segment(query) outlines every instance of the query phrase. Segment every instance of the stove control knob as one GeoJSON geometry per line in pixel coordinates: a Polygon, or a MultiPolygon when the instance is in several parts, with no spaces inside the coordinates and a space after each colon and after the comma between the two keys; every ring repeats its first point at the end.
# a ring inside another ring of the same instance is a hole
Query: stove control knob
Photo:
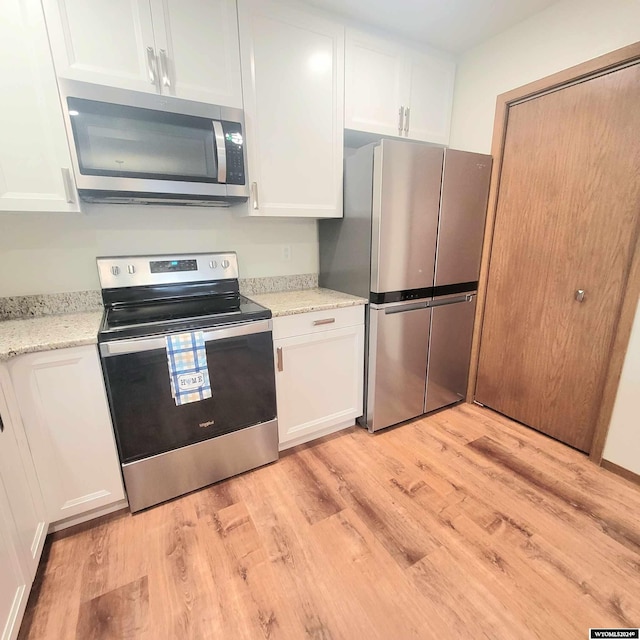
{"type": "Polygon", "coordinates": [[[221,262],[221,266],[225,269],[226,269],[230,266],[230,262],[226,259],[221,262]]]}
{"type": "Polygon", "coordinates": [[[217,268],[217,262],[218,261],[212,260],[208,262],[211,269],[213,269],[217,268]]]}
{"type": "Polygon", "coordinates": [[[115,276],[119,275],[120,271],[120,269],[119,267],[114,265],[114,266],[111,267],[111,273],[115,276]]]}
{"type": "Polygon", "coordinates": [[[134,274],[135,272],[135,266],[130,264],[130,265],[127,266],[127,270],[129,274],[134,274]]]}

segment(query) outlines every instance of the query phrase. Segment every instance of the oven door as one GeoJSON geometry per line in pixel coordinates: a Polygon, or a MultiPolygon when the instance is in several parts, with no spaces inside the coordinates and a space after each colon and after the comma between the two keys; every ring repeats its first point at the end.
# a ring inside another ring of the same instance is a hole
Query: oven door
{"type": "Polygon", "coordinates": [[[146,458],[272,420],[276,417],[276,405],[271,320],[262,320],[204,330],[208,368],[212,392],[212,398],[177,406],[172,396],[164,336],[113,341],[100,344],[100,349],[120,458],[123,464],[146,458]]]}

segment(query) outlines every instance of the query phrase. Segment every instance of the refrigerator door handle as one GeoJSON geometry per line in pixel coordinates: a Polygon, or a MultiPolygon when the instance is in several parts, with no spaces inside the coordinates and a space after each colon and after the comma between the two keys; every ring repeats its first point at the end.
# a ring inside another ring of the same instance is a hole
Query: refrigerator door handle
{"type": "Polygon", "coordinates": [[[434,300],[430,302],[428,306],[433,307],[443,306],[447,305],[467,302],[471,302],[476,294],[464,294],[466,295],[458,296],[441,300],[434,300]]]}
{"type": "Polygon", "coordinates": [[[384,309],[385,315],[395,314],[400,313],[428,308],[430,305],[430,301],[426,301],[418,303],[398,306],[388,307],[384,309]]]}

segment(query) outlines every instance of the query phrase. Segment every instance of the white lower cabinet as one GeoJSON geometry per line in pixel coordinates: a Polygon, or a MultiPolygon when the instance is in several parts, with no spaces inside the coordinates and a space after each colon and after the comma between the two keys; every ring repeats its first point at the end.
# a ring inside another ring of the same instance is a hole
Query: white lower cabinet
{"type": "Polygon", "coordinates": [[[0,636],[2,640],[16,637],[21,620],[43,547],[48,524],[37,478],[25,436],[8,372],[4,365],[0,365],[0,568],[0,636]]]}
{"type": "Polygon", "coordinates": [[[94,344],[64,349],[28,354],[16,357],[10,363],[10,371],[23,419],[25,430],[37,472],[49,521],[53,523],[111,505],[124,499],[120,468],[97,348],[94,344]]]}
{"type": "Polygon", "coordinates": [[[30,585],[20,568],[18,553],[11,535],[14,524],[11,518],[5,486],[0,476],[0,618],[0,640],[7,640],[16,638],[29,594],[30,585]]]}
{"type": "Polygon", "coordinates": [[[273,318],[279,436],[280,450],[315,439],[354,424],[355,419],[362,415],[363,396],[364,337],[364,306],[273,318]]]}

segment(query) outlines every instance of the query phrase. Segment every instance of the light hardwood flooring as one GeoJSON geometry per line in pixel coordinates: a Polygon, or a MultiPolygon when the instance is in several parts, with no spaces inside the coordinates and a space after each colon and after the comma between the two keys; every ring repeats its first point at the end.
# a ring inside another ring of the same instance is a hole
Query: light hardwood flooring
{"type": "Polygon", "coordinates": [[[478,406],[462,405],[372,436],[358,427],[292,450],[275,463],[133,516],[126,514],[48,543],[21,631],[20,639],[279,639],[323,639],[492,638],[587,638],[589,627],[640,626],[640,487],[591,464],[584,455],[478,406]]]}

